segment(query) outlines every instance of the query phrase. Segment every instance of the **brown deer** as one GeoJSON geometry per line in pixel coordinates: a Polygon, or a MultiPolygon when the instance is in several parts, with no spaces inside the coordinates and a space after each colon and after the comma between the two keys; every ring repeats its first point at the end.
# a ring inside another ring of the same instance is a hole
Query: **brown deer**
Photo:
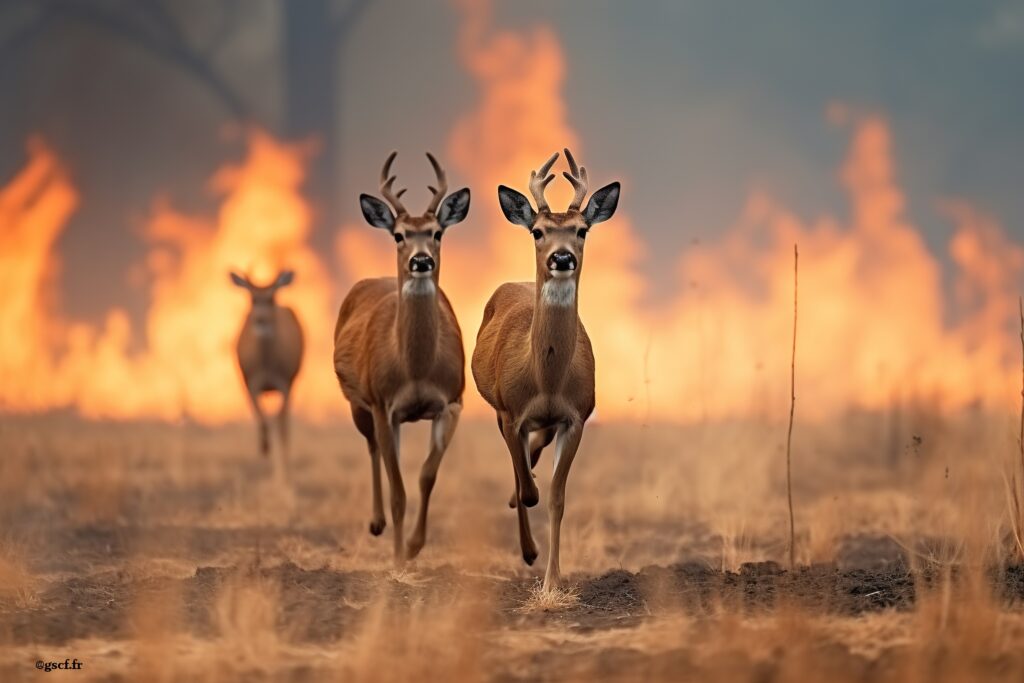
{"type": "Polygon", "coordinates": [[[282,399],[277,420],[282,449],[282,474],[287,475],[288,457],[288,417],[289,401],[292,385],[301,365],[304,346],[302,330],[295,313],[288,307],[278,305],[275,300],[276,291],[292,282],[294,275],[292,271],[282,271],[270,285],[260,286],[253,284],[248,277],[233,272],[229,274],[234,284],[247,290],[251,296],[251,308],[244,322],[237,344],[238,360],[258,424],[261,454],[268,456],[270,448],[267,419],[259,402],[260,394],[278,391],[282,399]]]}
{"type": "Polygon", "coordinates": [[[559,543],[567,477],[582,436],[584,424],[595,408],[595,363],[591,344],[578,313],[578,292],[586,236],[592,225],[609,219],[616,210],[621,186],[616,181],[596,191],[585,208],[581,208],[588,189],[588,175],[565,149],[570,171],[563,173],[576,191],[566,213],[552,213],[544,196],[545,188],[555,176],[547,174],[558,157],[557,151],[538,171],[531,172],[529,187],[537,206],[535,212],[526,196],[504,185],[498,187],[499,204],[508,221],[529,229],[535,244],[536,282],[506,283],[498,288],[487,303],[472,360],[472,370],[479,392],[496,411],[498,425],[512,458],[515,476],[514,502],[517,509],[522,556],[529,566],[538,557],[531,533],[527,508],[538,504],[539,493],[531,471],[545,447],[555,440],[555,457],[549,504],[550,528],[548,561],[543,589],[554,589],[560,585],[559,543]]]}
{"type": "Polygon", "coordinates": [[[380,535],[385,527],[380,469],[381,458],[388,478],[394,536],[394,554],[397,562],[415,557],[425,544],[428,503],[441,462],[458,423],[465,384],[465,363],[461,332],[451,305],[439,285],[440,248],[445,229],[466,219],[471,197],[467,187],[446,196],[447,184],[445,172],[431,154],[426,154],[437,177],[437,187],[430,187],[433,196],[424,214],[412,217],[400,201],[405,190],[394,192],[395,177],[389,173],[396,155],[393,151],[385,162],[380,179],[380,191],[392,208],[376,197],[362,193],[360,203],[364,217],[371,226],[388,230],[397,244],[397,277],[366,279],[355,284],[341,306],[335,330],[334,366],[342,391],[350,403],[354,424],[368,442],[372,472],[373,513],[369,527],[372,535],[380,535]],[[399,466],[399,427],[404,422],[432,420],[430,449],[419,478],[421,501],[416,525],[407,547],[402,546],[406,497],[399,466]]]}

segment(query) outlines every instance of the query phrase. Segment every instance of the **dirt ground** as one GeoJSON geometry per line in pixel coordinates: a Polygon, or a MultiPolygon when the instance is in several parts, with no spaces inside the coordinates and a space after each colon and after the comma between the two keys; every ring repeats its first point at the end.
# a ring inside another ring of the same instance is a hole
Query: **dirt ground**
{"type": "MultiPolygon", "coordinates": [[[[546,554],[546,460],[537,468],[543,503],[531,512],[541,557],[532,569],[518,558],[514,512],[506,507],[512,472],[496,432],[482,420],[465,422],[443,467],[432,505],[428,545],[419,559],[399,569],[390,562],[390,527],[378,538],[369,535],[369,462],[355,433],[345,426],[297,428],[290,485],[278,481],[254,451],[255,436],[247,425],[210,429],[192,425],[118,425],[53,416],[0,422],[3,531],[0,548],[0,681],[37,678],[35,663],[78,658],[84,669],[55,674],[83,680],[637,680],[1019,680],[1024,667],[1024,568],[1003,552],[999,474],[982,455],[999,447],[977,438],[991,428],[973,419],[928,437],[893,437],[880,417],[873,431],[855,428],[869,417],[850,416],[843,430],[806,428],[797,461],[798,569],[785,572],[785,510],[775,426],[752,424],[693,427],[597,425],[590,429],[570,480],[562,559],[569,589],[552,603],[537,592],[546,554]]],[[[414,514],[416,474],[427,433],[418,426],[408,430],[402,462],[414,514]]]]}

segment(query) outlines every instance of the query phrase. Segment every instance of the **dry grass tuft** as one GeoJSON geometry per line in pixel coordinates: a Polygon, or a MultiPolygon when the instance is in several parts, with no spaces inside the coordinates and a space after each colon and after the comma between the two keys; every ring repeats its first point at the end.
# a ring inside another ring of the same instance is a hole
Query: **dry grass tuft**
{"type": "Polygon", "coordinates": [[[580,604],[580,591],[579,586],[575,584],[562,588],[557,588],[549,590],[545,590],[542,583],[539,579],[531,588],[526,599],[515,611],[521,614],[532,614],[542,612],[550,612],[568,610],[580,604]]]}
{"type": "Polygon", "coordinates": [[[230,653],[232,659],[256,668],[265,668],[277,659],[281,649],[281,640],[278,632],[279,600],[280,588],[276,583],[265,579],[240,574],[226,580],[214,604],[214,621],[220,634],[220,649],[225,653],[230,653]]]}
{"type": "Polygon", "coordinates": [[[5,544],[0,550],[0,603],[9,603],[20,609],[26,609],[36,606],[39,601],[36,578],[13,550],[10,544],[5,544]]]}

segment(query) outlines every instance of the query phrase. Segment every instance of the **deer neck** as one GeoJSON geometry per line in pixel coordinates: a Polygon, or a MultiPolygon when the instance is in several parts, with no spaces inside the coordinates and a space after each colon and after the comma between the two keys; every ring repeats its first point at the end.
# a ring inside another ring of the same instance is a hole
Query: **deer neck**
{"type": "Polygon", "coordinates": [[[578,330],[578,284],[575,278],[559,279],[547,278],[538,273],[534,311],[531,327],[531,361],[534,375],[542,391],[546,393],[555,393],[561,388],[575,352],[578,330]]]}
{"type": "Polygon", "coordinates": [[[416,379],[426,376],[433,367],[437,353],[439,320],[438,297],[439,292],[435,274],[432,278],[415,278],[408,276],[400,279],[396,328],[399,355],[409,376],[416,379]]]}

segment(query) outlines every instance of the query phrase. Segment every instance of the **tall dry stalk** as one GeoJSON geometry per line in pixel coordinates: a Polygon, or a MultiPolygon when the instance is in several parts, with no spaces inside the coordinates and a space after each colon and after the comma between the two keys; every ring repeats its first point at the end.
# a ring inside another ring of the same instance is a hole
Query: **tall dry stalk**
{"type": "MultiPolygon", "coordinates": [[[[1020,332],[1020,336],[1022,352],[1022,386],[1021,395],[1022,399],[1021,406],[1020,427],[1018,442],[1019,452],[1020,476],[1024,477],[1024,297],[1019,297],[1020,332]]],[[[1021,551],[1024,552],[1024,547],[1021,551]]],[[[1018,520],[1020,518],[1018,513],[1018,520]]]]}
{"type": "Polygon", "coordinates": [[[791,367],[791,400],[786,452],[787,494],[788,500],[790,536],[789,543],[789,568],[793,569],[795,562],[795,523],[793,506],[791,464],[791,447],[795,408],[795,364],[798,306],[798,246],[794,243],[794,304],[791,367]]]}
{"type": "Polygon", "coordinates": [[[1011,529],[1016,547],[1016,553],[1019,561],[1024,561],[1024,518],[1022,514],[1021,501],[1024,496],[1024,454],[1024,297],[1019,297],[1020,335],[1022,354],[1022,377],[1020,429],[1018,439],[1018,462],[1010,467],[1011,472],[1008,481],[1004,473],[1004,479],[1007,489],[1007,502],[1011,525],[1011,529]]]}

